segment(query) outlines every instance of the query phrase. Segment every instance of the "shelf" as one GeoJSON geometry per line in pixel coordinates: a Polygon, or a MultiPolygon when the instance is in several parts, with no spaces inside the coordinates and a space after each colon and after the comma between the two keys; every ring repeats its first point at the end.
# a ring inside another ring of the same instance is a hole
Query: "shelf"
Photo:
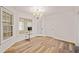
{"type": "Polygon", "coordinates": [[[7,21],[3,20],[3,23],[11,23],[11,21],[7,21]]]}
{"type": "Polygon", "coordinates": [[[4,37],[2,38],[8,38],[12,36],[12,32],[7,32],[3,33],[4,37]]]}
{"type": "Polygon", "coordinates": [[[13,19],[12,20],[13,16],[7,12],[3,11],[2,12],[2,18],[3,30],[3,40],[4,40],[11,37],[13,34],[13,23],[12,21],[13,19]]]}

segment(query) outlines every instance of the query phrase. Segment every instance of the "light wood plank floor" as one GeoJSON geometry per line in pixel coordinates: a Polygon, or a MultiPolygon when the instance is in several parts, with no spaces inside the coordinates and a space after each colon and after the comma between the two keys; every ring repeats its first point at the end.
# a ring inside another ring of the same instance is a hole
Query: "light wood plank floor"
{"type": "Polygon", "coordinates": [[[31,38],[31,40],[29,41],[25,40],[17,42],[11,47],[6,50],[5,53],[70,53],[74,52],[74,50],[75,44],[70,42],[62,41],[51,37],[45,36],[39,36],[31,38]]]}

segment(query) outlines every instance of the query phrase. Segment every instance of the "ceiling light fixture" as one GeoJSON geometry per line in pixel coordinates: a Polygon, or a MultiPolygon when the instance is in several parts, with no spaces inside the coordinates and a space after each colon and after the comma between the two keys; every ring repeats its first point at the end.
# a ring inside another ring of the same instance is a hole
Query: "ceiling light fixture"
{"type": "Polygon", "coordinates": [[[42,7],[36,6],[38,7],[33,7],[33,10],[32,8],[33,15],[36,19],[40,19],[43,15],[44,9],[42,7]]]}

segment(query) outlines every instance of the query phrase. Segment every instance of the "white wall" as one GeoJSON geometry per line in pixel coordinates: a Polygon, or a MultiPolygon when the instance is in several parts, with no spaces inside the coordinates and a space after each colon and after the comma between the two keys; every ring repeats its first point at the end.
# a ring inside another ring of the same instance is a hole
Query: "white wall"
{"type": "Polygon", "coordinates": [[[79,47],[79,16],[78,14],[77,25],[76,31],[77,35],[77,43],[79,47]]]}
{"type": "Polygon", "coordinates": [[[79,47],[79,7],[75,7],[75,32],[76,36],[75,34],[77,41],[76,42],[79,47]]]}
{"type": "Polygon", "coordinates": [[[76,17],[77,17],[75,23],[75,32],[76,36],[75,34],[76,37],[74,37],[78,40],[76,42],[79,47],[79,14],[77,14],[76,17]]]}
{"type": "Polygon", "coordinates": [[[75,25],[74,21],[75,19],[74,12],[66,11],[62,12],[60,12],[58,13],[52,14],[43,18],[43,34],[51,36],[56,38],[62,40],[73,42],[76,42],[75,35],[75,26],[73,25],[75,25]]]}
{"type": "MultiPolygon", "coordinates": [[[[1,47],[1,19],[0,21],[0,49],[1,47]]],[[[0,13],[0,20],[1,18],[1,12],[0,13]]],[[[1,7],[0,10],[1,11],[1,7]]],[[[1,48],[0,50],[1,52],[1,48]]]]}
{"type": "Polygon", "coordinates": [[[78,14],[77,25],[77,30],[76,30],[78,34],[77,33],[77,38],[78,42],[77,40],[78,44],[79,47],[79,16],[78,14]]]}

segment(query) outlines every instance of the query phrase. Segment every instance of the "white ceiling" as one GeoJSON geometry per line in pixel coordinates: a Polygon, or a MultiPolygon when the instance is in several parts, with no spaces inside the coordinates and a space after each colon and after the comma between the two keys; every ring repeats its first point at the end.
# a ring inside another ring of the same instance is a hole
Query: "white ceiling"
{"type": "MultiPolygon", "coordinates": [[[[44,12],[43,13],[47,15],[48,14],[56,13],[61,12],[73,12],[74,11],[74,7],[72,6],[38,6],[39,10],[40,8],[44,10],[44,12]]],[[[32,13],[32,10],[34,6],[16,6],[12,7],[19,11],[21,12],[28,13],[32,13]]]]}

